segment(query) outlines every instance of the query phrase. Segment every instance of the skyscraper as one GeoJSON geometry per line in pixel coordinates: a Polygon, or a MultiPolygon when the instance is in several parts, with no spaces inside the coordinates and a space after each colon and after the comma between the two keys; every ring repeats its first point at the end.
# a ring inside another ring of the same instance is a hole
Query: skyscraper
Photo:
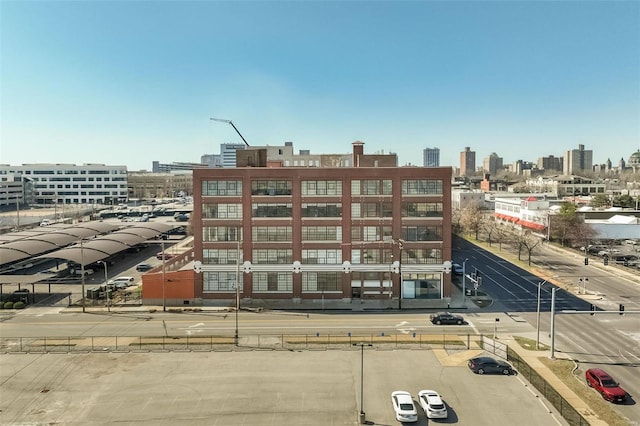
{"type": "Polygon", "coordinates": [[[592,171],[593,165],[592,159],[593,157],[593,150],[584,150],[584,145],[580,144],[577,150],[573,150],[567,151],[564,157],[564,162],[563,173],[566,175],[571,175],[586,171],[592,171]]]}
{"type": "Polygon", "coordinates": [[[503,170],[503,158],[498,156],[494,151],[490,156],[485,158],[483,162],[483,170],[491,175],[496,176],[497,172],[503,170]]]}
{"type": "Polygon", "coordinates": [[[464,151],[460,153],[460,176],[470,176],[475,174],[475,167],[476,163],[475,156],[476,155],[475,151],[471,151],[469,147],[465,147],[464,151]]]}
{"type": "Polygon", "coordinates": [[[425,148],[423,151],[423,167],[440,167],[440,152],[439,148],[435,147],[433,148],[425,148]]]}

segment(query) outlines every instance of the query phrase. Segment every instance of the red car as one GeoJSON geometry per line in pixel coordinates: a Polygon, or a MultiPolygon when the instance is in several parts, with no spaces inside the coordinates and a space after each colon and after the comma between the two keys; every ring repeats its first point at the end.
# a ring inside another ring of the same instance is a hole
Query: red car
{"type": "Polygon", "coordinates": [[[604,399],[613,402],[617,402],[624,403],[627,395],[626,391],[620,387],[618,383],[609,375],[604,370],[597,368],[590,369],[585,372],[586,381],[589,387],[592,387],[600,393],[604,399]]]}
{"type": "Polygon", "coordinates": [[[156,255],[156,258],[160,260],[163,260],[163,256],[165,261],[174,257],[174,255],[169,253],[158,252],[156,255]]]}

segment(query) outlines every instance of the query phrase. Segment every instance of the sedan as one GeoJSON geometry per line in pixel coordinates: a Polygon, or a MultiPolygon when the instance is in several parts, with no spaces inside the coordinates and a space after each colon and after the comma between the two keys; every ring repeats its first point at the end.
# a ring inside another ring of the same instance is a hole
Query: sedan
{"type": "Polygon", "coordinates": [[[175,256],[169,253],[158,252],[156,255],[156,258],[160,260],[166,260],[170,259],[174,257],[175,256]]]}
{"type": "Polygon", "coordinates": [[[430,315],[430,321],[434,324],[438,325],[445,324],[452,324],[461,325],[465,322],[462,316],[453,314],[449,312],[439,312],[430,315]]]}
{"type": "Polygon", "coordinates": [[[412,397],[410,393],[405,391],[394,391],[391,395],[392,402],[395,413],[396,420],[403,422],[417,422],[418,418],[417,414],[417,410],[414,404],[412,397]]]}
{"type": "Polygon", "coordinates": [[[153,269],[153,267],[151,264],[145,263],[141,263],[136,266],[136,270],[139,272],[142,272],[147,271],[151,269],[153,269]]]}
{"type": "Polygon", "coordinates": [[[458,263],[454,263],[452,266],[452,267],[454,274],[455,275],[462,276],[464,271],[463,272],[463,267],[459,264],[458,263]]]}
{"type": "Polygon", "coordinates": [[[429,418],[433,418],[446,419],[448,415],[447,409],[441,397],[436,391],[432,390],[421,390],[418,394],[420,403],[428,419],[429,418]]]}
{"type": "Polygon", "coordinates": [[[476,357],[478,358],[473,358],[468,361],[468,366],[474,373],[479,374],[492,373],[497,374],[510,375],[514,373],[512,366],[506,362],[489,357],[476,357]]]}

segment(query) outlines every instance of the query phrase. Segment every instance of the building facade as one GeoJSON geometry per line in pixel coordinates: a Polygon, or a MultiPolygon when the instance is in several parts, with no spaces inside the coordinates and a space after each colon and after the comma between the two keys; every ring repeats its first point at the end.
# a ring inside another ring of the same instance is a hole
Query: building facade
{"type": "Polygon", "coordinates": [[[425,148],[423,151],[423,167],[440,167],[440,152],[439,148],[435,147],[433,148],[425,148]]]}
{"type": "Polygon", "coordinates": [[[494,151],[487,157],[483,161],[483,168],[484,172],[488,172],[491,175],[497,175],[498,172],[503,170],[503,158],[498,156],[494,151]]]}
{"type": "MultiPolygon", "coordinates": [[[[336,307],[353,308],[354,304],[373,303],[380,306],[410,304],[425,306],[434,301],[441,304],[450,297],[451,226],[451,168],[379,167],[364,166],[347,168],[245,167],[231,169],[194,170],[194,257],[201,265],[201,273],[196,274],[196,296],[206,304],[221,304],[235,298],[237,289],[244,305],[266,306],[333,302],[336,307]]],[[[361,145],[354,144],[354,164],[381,160],[361,155],[361,145]]]]}
{"type": "Polygon", "coordinates": [[[31,184],[32,192],[27,198],[32,200],[30,204],[41,205],[66,204],[109,204],[127,201],[127,166],[113,166],[101,164],[85,164],[81,165],[69,164],[56,164],[38,163],[36,164],[24,164],[20,166],[0,165],[0,177],[11,175],[31,184]]]}
{"type": "Polygon", "coordinates": [[[567,151],[564,157],[563,166],[563,174],[568,175],[577,174],[581,174],[581,172],[591,172],[593,167],[593,150],[584,150],[584,145],[580,144],[577,149],[567,151]]]}
{"type": "Polygon", "coordinates": [[[160,173],[138,172],[132,172],[128,174],[128,192],[129,198],[138,199],[173,198],[180,197],[193,194],[193,182],[192,171],[186,172],[160,173]]]}
{"type": "Polygon", "coordinates": [[[476,155],[475,151],[471,151],[469,147],[465,147],[464,151],[460,152],[460,176],[471,176],[475,174],[476,160],[476,155]]]}

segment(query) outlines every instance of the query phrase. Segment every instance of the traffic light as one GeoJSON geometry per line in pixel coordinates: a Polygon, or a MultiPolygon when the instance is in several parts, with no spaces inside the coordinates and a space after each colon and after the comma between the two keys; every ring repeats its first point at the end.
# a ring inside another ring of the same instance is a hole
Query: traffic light
{"type": "Polygon", "coordinates": [[[609,263],[609,258],[608,256],[604,256],[603,261],[604,259],[604,264],[606,267],[609,263]]]}
{"type": "Polygon", "coordinates": [[[625,310],[624,304],[619,304],[619,315],[624,315],[624,308],[625,310]]]}
{"type": "Polygon", "coordinates": [[[593,304],[591,304],[590,307],[591,312],[590,315],[595,315],[596,310],[596,306],[593,304]]]}
{"type": "Polygon", "coordinates": [[[585,257],[584,260],[584,265],[588,265],[589,263],[589,259],[585,257]]]}

